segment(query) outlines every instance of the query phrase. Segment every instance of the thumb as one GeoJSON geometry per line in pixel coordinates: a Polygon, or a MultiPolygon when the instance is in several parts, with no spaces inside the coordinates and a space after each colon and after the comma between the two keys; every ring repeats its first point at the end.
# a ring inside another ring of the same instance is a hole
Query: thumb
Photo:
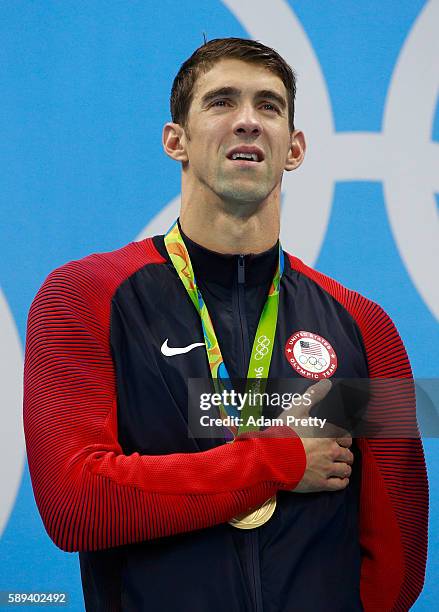
{"type": "Polygon", "coordinates": [[[300,418],[309,416],[311,409],[324,399],[331,389],[332,387],[332,382],[328,379],[322,379],[315,384],[311,385],[302,396],[302,402],[296,405],[295,410],[296,416],[300,418]]]}

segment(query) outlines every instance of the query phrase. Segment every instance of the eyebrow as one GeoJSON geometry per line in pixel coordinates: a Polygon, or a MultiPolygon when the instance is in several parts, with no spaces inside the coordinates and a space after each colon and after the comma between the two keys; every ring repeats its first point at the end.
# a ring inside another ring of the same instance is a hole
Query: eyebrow
{"type": "MultiPolygon", "coordinates": [[[[225,86],[227,87],[222,87],[209,91],[205,94],[203,96],[201,100],[201,105],[204,106],[216,98],[225,96],[232,97],[238,97],[242,92],[238,88],[225,86]]],[[[285,110],[287,105],[286,101],[284,97],[272,90],[265,89],[267,90],[260,90],[255,93],[255,98],[264,98],[275,101],[280,106],[282,110],[285,110]]]]}

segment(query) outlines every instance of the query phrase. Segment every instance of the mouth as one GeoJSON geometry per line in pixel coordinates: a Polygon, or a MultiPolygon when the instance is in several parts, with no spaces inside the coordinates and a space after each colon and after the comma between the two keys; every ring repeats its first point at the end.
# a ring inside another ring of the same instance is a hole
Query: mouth
{"type": "Polygon", "coordinates": [[[226,157],[234,163],[245,167],[254,165],[262,162],[264,158],[264,154],[262,150],[257,147],[241,146],[243,147],[236,147],[232,149],[227,153],[226,157]]]}

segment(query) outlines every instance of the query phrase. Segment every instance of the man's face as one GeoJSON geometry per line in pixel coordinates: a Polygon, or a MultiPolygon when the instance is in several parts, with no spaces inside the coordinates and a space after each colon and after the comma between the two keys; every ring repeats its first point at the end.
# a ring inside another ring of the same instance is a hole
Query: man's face
{"type": "Polygon", "coordinates": [[[278,76],[261,66],[233,59],[225,59],[217,63],[197,80],[185,132],[184,141],[188,161],[184,165],[187,188],[198,195],[209,197],[211,191],[226,202],[263,202],[275,189],[279,192],[284,169],[293,169],[287,165],[291,149],[292,135],[289,130],[286,88],[278,76]]]}

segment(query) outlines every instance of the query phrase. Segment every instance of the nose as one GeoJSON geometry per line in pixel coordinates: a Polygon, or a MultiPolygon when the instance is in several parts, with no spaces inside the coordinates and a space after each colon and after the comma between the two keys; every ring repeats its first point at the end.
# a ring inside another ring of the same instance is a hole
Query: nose
{"type": "Polygon", "coordinates": [[[234,134],[242,136],[245,135],[257,136],[262,133],[262,125],[255,109],[252,104],[245,104],[240,106],[238,110],[233,128],[234,134]]]}

